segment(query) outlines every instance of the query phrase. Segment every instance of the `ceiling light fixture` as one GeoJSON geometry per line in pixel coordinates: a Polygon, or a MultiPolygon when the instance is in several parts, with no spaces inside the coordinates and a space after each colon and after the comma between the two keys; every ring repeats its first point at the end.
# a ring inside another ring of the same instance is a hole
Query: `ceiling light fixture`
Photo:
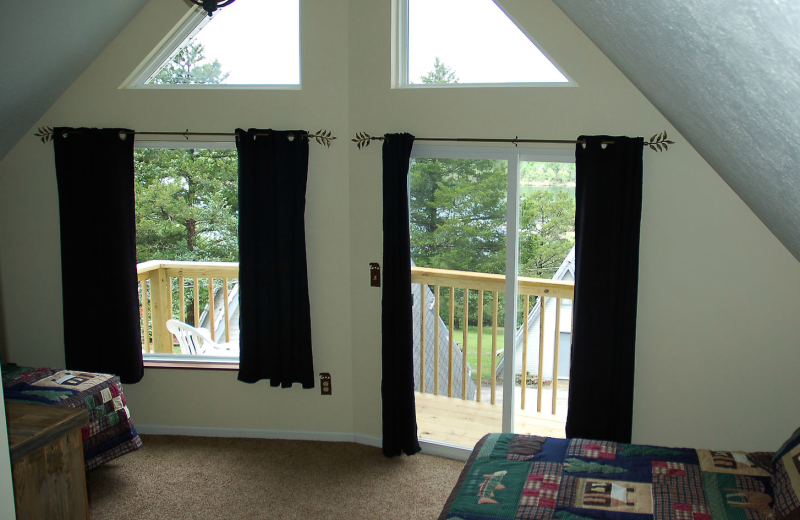
{"type": "Polygon", "coordinates": [[[189,0],[194,4],[200,6],[208,13],[209,17],[213,16],[213,12],[220,8],[227,6],[234,2],[236,0],[189,0]]]}

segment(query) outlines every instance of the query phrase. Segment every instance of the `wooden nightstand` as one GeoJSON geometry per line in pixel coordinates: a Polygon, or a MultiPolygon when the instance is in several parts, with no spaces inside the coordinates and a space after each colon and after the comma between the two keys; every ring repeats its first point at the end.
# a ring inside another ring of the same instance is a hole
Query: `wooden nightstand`
{"type": "Polygon", "coordinates": [[[14,495],[17,519],[85,520],[89,518],[84,466],[81,428],[88,423],[88,412],[83,409],[67,408],[5,401],[14,495]]]}

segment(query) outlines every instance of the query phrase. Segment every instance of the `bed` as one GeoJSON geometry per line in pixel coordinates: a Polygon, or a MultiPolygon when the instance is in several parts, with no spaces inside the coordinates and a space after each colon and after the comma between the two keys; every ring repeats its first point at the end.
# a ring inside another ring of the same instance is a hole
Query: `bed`
{"type": "Polygon", "coordinates": [[[509,519],[576,520],[799,520],[800,514],[800,428],[777,452],[757,452],[753,453],[672,448],[580,439],[560,439],[511,434],[491,434],[482,438],[474,448],[441,514],[439,519],[486,520],[509,519]]]}
{"type": "Polygon", "coordinates": [[[89,423],[82,430],[85,469],[88,471],[141,447],[142,442],[132,422],[119,379],[115,375],[48,368],[37,368],[3,364],[2,371],[4,400],[44,404],[64,407],[85,408],[89,413],[89,423]]]}

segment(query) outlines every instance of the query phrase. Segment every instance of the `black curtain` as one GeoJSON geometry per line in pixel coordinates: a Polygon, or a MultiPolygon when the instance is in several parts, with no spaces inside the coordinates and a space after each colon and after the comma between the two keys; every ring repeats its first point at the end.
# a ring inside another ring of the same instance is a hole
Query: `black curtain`
{"type": "Polygon", "coordinates": [[[55,128],[53,137],[59,202],[65,354],[66,369],[116,374],[123,383],[136,383],[143,378],[143,367],[140,320],[137,285],[133,137],[121,138],[121,129],[55,128]]]}
{"type": "Polygon", "coordinates": [[[587,143],[576,147],[577,198],[576,219],[576,274],[568,415],[566,427],[567,437],[580,437],[629,443],[631,439],[638,279],[638,268],[642,189],[642,138],[599,136],[580,136],[587,143]],[[604,146],[602,141],[614,141],[604,146]]]}
{"type": "Polygon", "coordinates": [[[314,388],[311,323],[308,288],[305,231],[305,211],[308,170],[309,142],[305,131],[246,130],[236,129],[239,167],[239,198],[240,366],[238,379],[249,384],[267,378],[272,386],[291,387],[293,383],[300,383],[303,388],[314,388]]]}
{"type": "Polygon", "coordinates": [[[408,455],[413,455],[421,450],[418,442],[414,394],[412,306],[408,185],[409,162],[414,136],[407,134],[388,134],[383,144],[383,268],[382,314],[382,385],[383,452],[386,457],[397,456],[404,452],[408,455]]]}

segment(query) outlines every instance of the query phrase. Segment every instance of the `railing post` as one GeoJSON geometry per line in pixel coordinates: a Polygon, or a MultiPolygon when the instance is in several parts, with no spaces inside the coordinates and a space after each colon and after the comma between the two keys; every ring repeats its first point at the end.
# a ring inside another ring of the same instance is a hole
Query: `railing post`
{"type": "Polygon", "coordinates": [[[553,373],[552,390],[553,394],[552,401],[552,414],[556,414],[557,401],[558,379],[559,352],[560,346],[560,330],[561,308],[561,298],[556,298],[556,309],[554,347],[554,360],[553,373]]]}
{"type": "Polygon", "coordinates": [[[498,305],[499,291],[494,291],[493,308],[492,335],[492,340],[491,377],[491,396],[490,403],[494,405],[496,401],[497,357],[497,338],[498,328],[497,324],[498,320],[498,315],[499,303],[498,305]]]}
{"type": "Polygon", "coordinates": [[[153,351],[156,353],[172,353],[172,338],[171,334],[166,327],[166,321],[172,318],[171,299],[171,292],[170,279],[167,275],[166,269],[160,268],[151,272],[150,277],[151,307],[152,328],[153,340],[153,351]]]}
{"type": "Polygon", "coordinates": [[[469,306],[469,288],[463,288],[463,308],[462,339],[462,399],[467,400],[467,365],[468,343],[468,328],[469,306]]]}
{"type": "Polygon", "coordinates": [[[434,287],[435,310],[434,331],[434,395],[439,395],[439,373],[440,361],[439,357],[440,331],[440,287],[437,282],[434,287]]]}
{"type": "Polygon", "coordinates": [[[426,333],[425,326],[426,328],[425,316],[427,309],[426,297],[427,289],[427,284],[420,284],[420,365],[419,371],[420,383],[420,392],[425,394],[425,363],[426,333]]]}
{"type": "Polygon", "coordinates": [[[179,311],[180,321],[186,322],[185,294],[185,280],[183,276],[178,276],[179,290],[179,311]]]}
{"type": "Polygon", "coordinates": [[[224,277],[223,282],[224,313],[225,339],[226,342],[230,342],[230,330],[229,307],[229,298],[228,279],[224,277]]]}
{"type": "Polygon", "coordinates": [[[526,402],[527,378],[528,335],[529,321],[529,312],[530,296],[526,294],[523,296],[524,300],[523,333],[522,367],[521,370],[521,409],[525,410],[526,402]]]}
{"type": "Polygon", "coordinates": [[[147,281],[143,280],[138,283],[140,283],[141,295],[140,299],[141,307],[141,324],[143,351],[145,353],[150,353],[150,314],[148,310],[148,296],[147,281]]]}
{"type": "Polygon", "coordinates": [[[543,294],[539,296],[540,308],[540,312],[539,316],[540,320],[539,351],[538,378],[537,379],[537,412],[542,412],[542,407],[543,379],[544,353],[545,330],[546,320],[545,314],[546,306],[546,298],[543,294]]]}
{"type": "Polygon", "coordinates": [[[213,341],[216,341],[215,314],[215,305],[214,282],[213,278],[209,277],[208,282],[208,310],[209,324],[210,334],[213,341]]]}
{"type": "Polygon", "coordinates": [[[448,337],[449,338],[448,353],[448,397],[453,397],[453,386],[454,352],[454,338],[453,334],[454,330],[454,300],[455,298],[454,289],[451,285],[449,293],[450,298],[449,303],[448,337]]]}
{"type": "Polygon", "coordinates": [[[476,379],[477,383],[476,388],[476,401],[481,402],[482,370],[482,356],[483,354],[482,349],[483,322],[484,299],[484,290],[480,288],[478,296],[478,312],[477,335],[477,370],[476,379]]]}
{"type": "Polygon", "coordinates": [[[200,320],[199,307],[199,279],[195,276],[193,279],[193,320],[193,324],[195,327],[199,327],[200,320]]]}

